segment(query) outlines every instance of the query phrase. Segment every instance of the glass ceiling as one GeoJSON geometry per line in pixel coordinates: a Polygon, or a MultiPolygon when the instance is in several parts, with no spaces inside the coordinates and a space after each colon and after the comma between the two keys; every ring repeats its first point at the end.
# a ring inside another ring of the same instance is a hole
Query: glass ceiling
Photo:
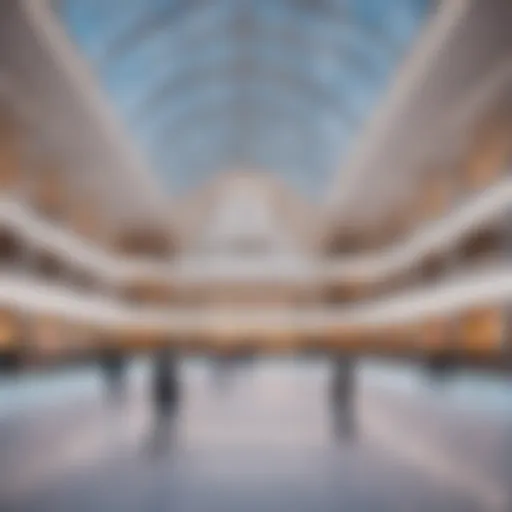
{"type": "Polygon", "coordinates": [[[180,193],[209,179],[221,170],[248,169],[274,173],[312,199],[324,193],[387,87],[393,75],[425,20],[432,0],[58,0],[57,8],[71,36],[88,59],[106,92],[171,193],[180,193]]]}

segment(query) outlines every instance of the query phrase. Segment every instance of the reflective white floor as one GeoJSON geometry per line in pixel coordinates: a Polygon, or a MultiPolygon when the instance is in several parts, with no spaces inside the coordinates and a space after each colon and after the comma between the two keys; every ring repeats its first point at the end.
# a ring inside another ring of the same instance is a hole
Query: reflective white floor
{"type": "Polygon", "coordinates": [[[443,385],[433,386],[424,373],[406,367],[366,364],[360,369],[357,408],[358,430],[356,440],[341,440],[335,437],[326,393],[330,374],[328,364],[317,362],[269,361],[236,368],[222,389],[217,386],[212,368],[206,363],[188,361],[180,368],[184,388],[180,411],[174,426],[158,420],[148,399],[148,364],[139,362],[131,367],[126,395],[118,404],[107,402],[100,373],[93,368],[56,375],[3,379],[0,385],[0,510],[12,511],[232,511],[458,511],[512,511],[512,383],[464,374],[443,385]]]}

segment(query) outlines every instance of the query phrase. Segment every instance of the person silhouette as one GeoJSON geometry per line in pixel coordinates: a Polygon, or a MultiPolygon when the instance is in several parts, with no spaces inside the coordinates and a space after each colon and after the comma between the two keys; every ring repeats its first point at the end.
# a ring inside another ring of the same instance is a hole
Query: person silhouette
{"type": "Polygon", "coordinates": [[[341,357],[337,357],[334,362],[334,371],[331,383],[330,396],[331,409],[333,416],[335,436],[347,439],[351,439],[356,435],[355,414],[355,383],[354,366],[353,362],[349,359],[341,357]]]}
{"type": "Polygon", "coordinates": [[[169,348],[159,352],[156,356],[153,385],[153,397],[156,410],[159,415],[166,417],[173,416],[179,404],[179,382],[176,358],[173,352],[169,348]]]}
{"type": "Polygon", "coordinates": [[[109,400],[113,403],[118,403],[123,395],[126,386],[125,377],[126,363],[120,353],[108,349],[101,357],[100,362],[101,367],[106,379],[106,386],[109,400]]]}
{"type": "Polygon", "coordinates": [[[151,428],[145,448],[153,459],[164,457],[172,448],[175,431],[175,417],[179,404],[180,393],[177,363],[174,352],[170,349],[166,348],[157,352],[155,355],[151,393],[151,398],[154,410],[154,422],[151,428]]]}

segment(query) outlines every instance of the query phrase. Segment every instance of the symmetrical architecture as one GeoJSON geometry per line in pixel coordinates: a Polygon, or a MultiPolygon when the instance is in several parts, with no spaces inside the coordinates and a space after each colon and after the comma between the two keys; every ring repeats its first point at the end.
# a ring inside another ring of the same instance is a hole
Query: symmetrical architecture
{"type": "Polygon", "coordinates": [[[512,204],[512,4],[506,0],[392,0],[384,2],[350,1],[181,1],[20,0],[2,3],[0,22],[0,255],[0,355],[5,365],[20,367],[126,355],[172,348],[180,353],[326,353],[344,357],[381,356],[504,366],[512,364],[510,333],[512,204]]]}

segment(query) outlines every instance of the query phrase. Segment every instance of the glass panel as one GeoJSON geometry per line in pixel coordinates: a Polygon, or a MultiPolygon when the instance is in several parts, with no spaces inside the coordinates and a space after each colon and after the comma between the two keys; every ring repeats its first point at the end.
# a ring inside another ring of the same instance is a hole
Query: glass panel
{"type": "Polygon", "coordinates": [[[430,2],[426,0],[392,0],[381,2],[370,0],[275,1],[249,0],[184,1],[180,0],[134,0],[102,2],[98,0],[62,0],[57,4],[60,14],[71,35],[97,72],[100,82],[161,177],[177,192],[226,167],[259,168],[279,174],[313,199],[323,193],[349,152],[354,138],[364,126],[428,14],[430,2]],[[199,130],[203,141],[212,137],[213,143],[201,146],[202,159],[190,160],[184,167],[171,156],[179,152],[184,138],[194,139],[199,130]],[[302,152],[284,144],[276,158],[274,130],[276,109],[290,120],[286,129],[302,152]],[[350,128],[338,132],[336,137],[323,137],[324,120],[333,118],[350,128]],[[217,126],[226,123],[227,118],[234,128],[224,133],[229,142],[215,135],[217,126]],[[182,131],[182,124],[190,125],[178,141],[167,133],[182,131]],[[204,128],[202,112],[212,112],[213,121],[204,128]],[[224,87],[229,93],[216,94],[224,87]],[[285,112],[279,105],[290,104],[285,112]],[[329,158],[315,157],[325,153],[329,158]],[[223,108],[211,108],[221,103],[223,108]]]}

